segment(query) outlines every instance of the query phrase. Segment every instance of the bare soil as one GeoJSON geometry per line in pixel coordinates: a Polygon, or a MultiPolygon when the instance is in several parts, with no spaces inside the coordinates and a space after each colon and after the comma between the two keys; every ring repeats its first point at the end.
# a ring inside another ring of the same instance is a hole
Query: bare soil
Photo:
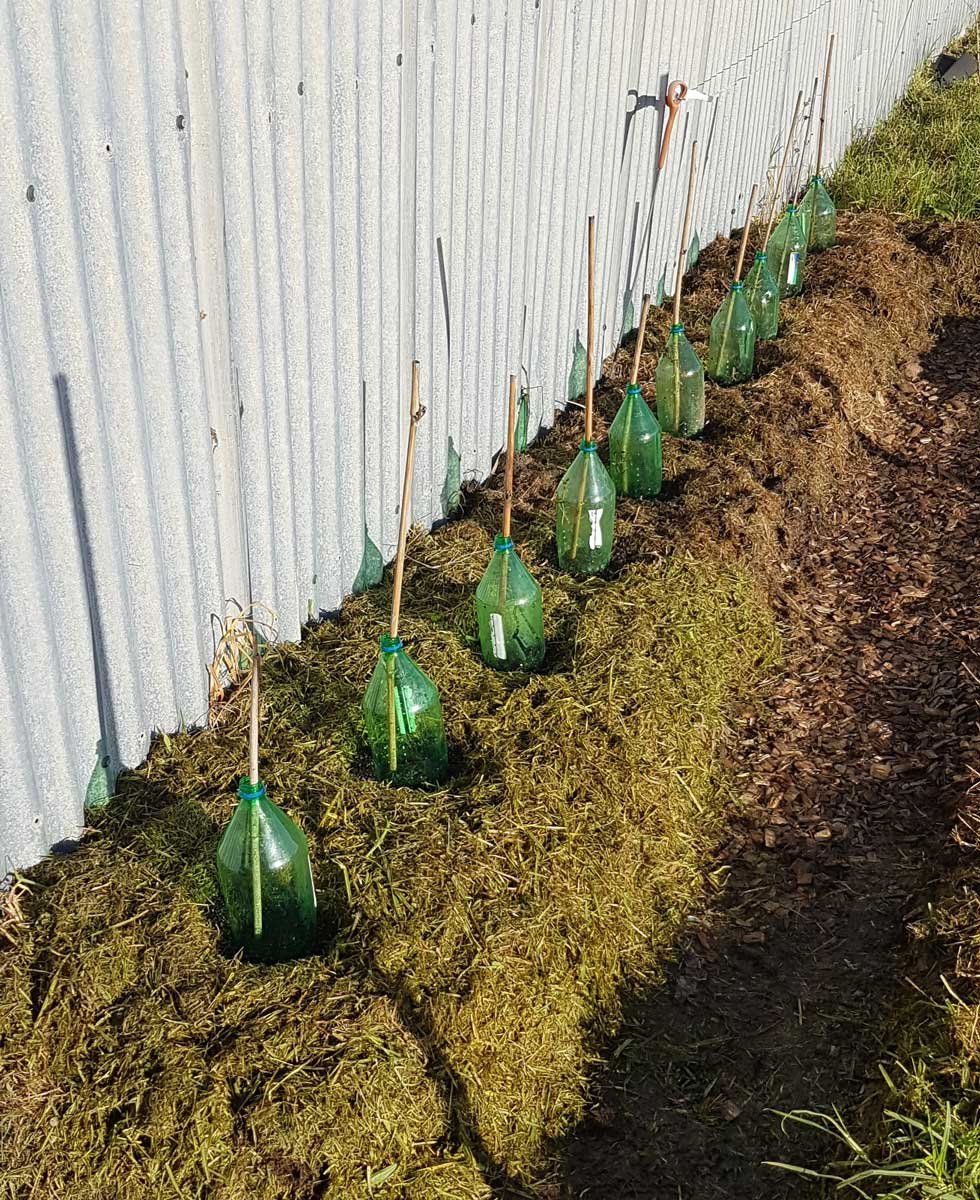
{"type": "Polygon", "coordinates": [[[838,1106],[853,1113],[879,1089],[878,1059],[888,1051],[913,951],[906,930],[922,911],[954,814],[971,777],[963,753],[977,733],[969,670],[980,651],[980,615],[977,610],[977,547],[980,528],[980,320],[950,320],[934,350],[905,366],[903,381],[888,399],[888,419],[873,440],[862,434],[867,457],[825,513],[822,532],[797,549],[781,603],[792,634],[785,674],[775,685],[761,720],[748,716],[735,758],[746,806],[717,864],[718,893],[695,922],[664,987],[630,998],[624,1023],[594,1080],[589,1115],[565,1147],[561,1196],[641,1200],[772,1200],[818,1193],[805,1180],[763,1164],[770,1159],[820,1168],[833,1154],[833,1147],[803,1139],[795,1125],[782,1132],[774,1110],[838,1106]]]}

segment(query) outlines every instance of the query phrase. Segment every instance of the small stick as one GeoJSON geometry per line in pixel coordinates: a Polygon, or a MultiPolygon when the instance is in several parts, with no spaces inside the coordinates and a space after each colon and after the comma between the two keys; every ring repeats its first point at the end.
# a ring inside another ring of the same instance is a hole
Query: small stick
{"type": "MultiPolygon", "coordinates": [[[[754,183],[751,190],[743,231],[738,253],[733,282],[737,283],[741,277],[747,245],[752,214],[758,188],[758,184],[754,183]]],[[[725,326],[722,337],[722,354],[726,345],[731,325],[733,310],[732,304],[729,303],[725,326]]]]}
{"type": "MultiPolygon", "coordinates": [[[[588,219],[588,306],[586,370],[585,425],[585,441],[590,444],[593,439],[593,361],[594,315],[595,251],[595,215],[590,215],[588,219]]],[[[588,472],[583,470],[569,557],[574,560],[577,556],[578,542],[581,526],[588,476],[588,472]]]]}
{"type": "Polygon", "coordinates": [[[675,325],[680,323],[680,313],[682,286],[685,265],[689,247],[689,239],[697,175],[698,142],[694,141],[691,148],[691,157],[686,205],[680,249],[678,257],[676,275],[673,314],[673,321],[675,325]]]}
{"type": "Polygon", "coordinates": [[[814,80],[806,123],[806,129],[801,146],[800,160],[797,169],[791,194],[795,198],[799,198],[804,170],[807,159],[806,154],[812,134],[812,127],[815,110],[817,92],[819,85],[819,75],[814,80]]]}
{"type": "Polygon", "coordinates": [[[741,277],[747,246],[752,216],[759,184],[753,183],[746,213],[745,221],[734,274],[734,282],[738,282],[741,277]]]}
{"type": "Polygon", "coordinates": [[[765,238],[763,242],[763,252],[767,247],[772,231],[781,194],[782,185],[799,116],[803,93],[802,88],[798,94],[783,157],[776,181],[765,238]]]}
{"type": "MultiPolygon", "coordinates": [[[[505,476],[504,483],[504,500],[501,530],[504,538],[509,539],[511,531],[511,514],[512,510],[517,388],[517,375],[510,375],[505,476]]],[[[498,605],[502,624],[504,620],[508,587],[509,561],[505,554],[503,562],[499,586],[498,605]]]]}
{"type": "Polygon", "coordinates": [[[510,537],[513,494],[513,484],[516,416],[517,386],[517,375],[511,375],[509,396],[506,459],[504,487],[504,498],[502,522],[502,535],[506,538],[510,537]]]}
{"type": "Polygon", "coordinates": [[[635,385],[637,381],[641,354],[643,349],[645,329],[651,300],[650,293],[645,293],[642,299],[639,325],[629,384],[635,385]]]}
{"type": "Polygon", "coordinates": [[[836,34],[832,34],[829,41],[825,72],[818,137],[815,174],[819,176],[823,157],[823,152],[826,115],[830,80],[831,63],[836,34]]]}
{"type": "Polygon", "coordinates": [[[588,217],[588,338],[586,360],[585,436],[587,442],[592,442],[593,426],[593,367],[594,321],[595,259],[595,215],[588,217]]]}
{"type": "Polygon", "coordinates": [[[401,505],[400,521],[395,569],[390,629],[390,634],[393,639],[397,639],[398,631],[403,577],[411,501],[414,460],[414,454],[417,426],[425,411],[419,404],[419,361],[412,361],[412,382],[410,412],[410,419],[401,505]]]}
{"type": "MultiPolygon", "coordinates": [[[[412,382],[410,408],[410,419],[401,505],[398,544],[395,567],[390,630],[391,639],[397,639],[407,538],[411,500],[414,463],[414,454],[417,426],[426,410],[419,405],[419,364],[417,360],[412,362],[412,382]]],[[[393,774],[397,768],[397,726],[396,719],[394,657],[390,653],[387,657],[387,690],[389,769],[393,774]]]]}

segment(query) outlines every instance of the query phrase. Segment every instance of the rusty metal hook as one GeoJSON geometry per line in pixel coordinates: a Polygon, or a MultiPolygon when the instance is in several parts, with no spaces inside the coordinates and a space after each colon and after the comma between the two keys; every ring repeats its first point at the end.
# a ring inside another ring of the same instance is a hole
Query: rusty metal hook
{"type": "Polygon", "coordinates": [[[680,80],[673,80],[668,86],[665,101],[669,114],[664,132],[658,164],[658,171],[662,171],[666,161],[669,145],[674,125],[682,103],[688,92],[688,85],[680,80]]]}

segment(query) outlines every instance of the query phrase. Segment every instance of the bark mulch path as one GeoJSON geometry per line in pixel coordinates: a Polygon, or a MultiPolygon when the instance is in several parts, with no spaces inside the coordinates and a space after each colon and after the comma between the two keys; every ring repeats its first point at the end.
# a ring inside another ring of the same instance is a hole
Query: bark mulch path
{"type": "Polygon", "coordinates": [[[867,464],[841,488],[837,510],[826,515],[825,532],[791,565],[796,588],[788,597],[788,666],[758,723],[748,722],[736,762],[748,805],[718,865],[724,884],[716,905],[698,921],[665,987],[630,1000],[626,1021],[595,1084],[590,1114],[565,1148],[566,1177],[561,1194],[571,1197],[765,1200],[816,1193],[801,1179],[761,1164],[768,1158],[820,1167],[836,1148],[781,1129],[771,1110],[840,1105],[851,1113],[878,1080],[877,1064],[909,963],[906,926],[920,908],[968,774],[962,752],[976,730],[966,671],[980,649],[976,567],[980,508],[980,321],[958,320],[922,363],[910,363],[893,398],[891,429],[866,442],[867,464]]]}

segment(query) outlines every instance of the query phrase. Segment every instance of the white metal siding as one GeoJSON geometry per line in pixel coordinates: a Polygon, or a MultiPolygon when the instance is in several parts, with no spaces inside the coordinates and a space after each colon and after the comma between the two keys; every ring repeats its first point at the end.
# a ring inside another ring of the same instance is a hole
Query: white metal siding
{"type": "Polygon", "coordinates": [[[7,0],[0,11],[0,438],[5,452],[0,497],[0,871],[28,864],[79,830],[91,773],[107,755],[109,774],[143,759],[152,732],[204,717],[212,614],[246,588],[241,495],[245,496],[256,598],[278,611],[282,636],[295,639],[309,614],[337,609],[359,569],[365,529],[387,560],[394,550],[410,359],[419,357],[428,415],[421,428],[412,517],[428,524],[442,516],[449,460],[459,454],[464,479],[484,477],[501,442],[508,373],[527,367],[533,431],[565,403],[576,338],[585,339],[585,217],[597,212],[600,353],[612,351],[643,290],[656,289],[675,250],[688,143],[697,135],[705,148],[696,224],[702,244],[741,221],[747,189],[773,165],[798,88],[809,94],[833,29],[838,35],[827,159],[832,163],[856,130],[885,114],[915,66],[971,16],[967,0],[704,0],[668,5],[656,0],[282,0],[168,0],[144,6],[125,0],[7,0]],[[656,172],[665,85],[678,77],[714,98],[685,106],[663,179],[656,172]],[[237,448],[241,400],[244,482],[237,448]]]}

